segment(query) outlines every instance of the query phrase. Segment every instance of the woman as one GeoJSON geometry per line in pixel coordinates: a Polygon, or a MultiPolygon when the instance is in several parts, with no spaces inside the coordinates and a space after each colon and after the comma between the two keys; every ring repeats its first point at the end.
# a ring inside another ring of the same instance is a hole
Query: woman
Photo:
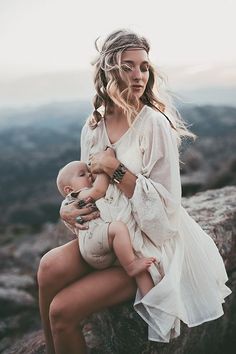
{"type": "MultiPolygon", "coordinates": [[[[110,34],[104,42],[99,54],[93,64],[95,68],[94,80],[96,93],[94,100],[94,112],[83,128],[81,136],[81,160],[89,164],[92,173],[106,172],[114,182],[110,184],[106,197],[110,205],[112,219],[113,204],[119,202],[120,198],[129,198],[137,225],[137,229],[142,231],[142,237],[134,237],[132,244],[137,255],[153,256],[160,260],[159,266],[153,265],[149,270],[155,286],[143,298],[137,290],[133,279],[127,276],[122,267],[116,266],[100,271],[94,271],[82,260],[76,239],[47,253],[41,260],[38,274],[40,309],[45,335],[48,353],[86,353],[86,345],[80,329],[80,321],[92,313],[133,298],[136,294],[135,309],[149,325],[149,340],[166,342],[180,334],[180,319],[190,327],[220,317],[223,313],[222,304],[231,291],[224,283],[228,280],[222,259],[213,241],[188,214],[181,205],[181,189],[178,147],[183,136],[195,137],[186,127],[183,121],[171,104],[171,100],[164,102],[159,84],[162,78],[150,62],[148,55],[150,49],[147,40],[128,30],[119,30],[110,34]]],[[[86,222],[99,216],[99,212],[94,210],[90,199],[79,204],[61,208],[61,217],[66,222],[80,230],[88,227],[86,222]]]]}

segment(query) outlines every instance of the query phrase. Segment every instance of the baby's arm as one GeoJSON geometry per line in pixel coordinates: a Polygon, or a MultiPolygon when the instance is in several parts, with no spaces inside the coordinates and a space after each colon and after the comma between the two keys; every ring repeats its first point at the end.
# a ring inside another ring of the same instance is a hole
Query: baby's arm
{"type": "Polygon", "coordinates": [[[97,200],[105,196],[107,188],[108,188],[109,184],[110,178],[107,174],[103,173],[99,173],[96,178],[91,188],[86,190],[82,190],[79,194],[79,198],[82,199],[84,199],[90,196],[91,197],[96,201],[97,200]]]}

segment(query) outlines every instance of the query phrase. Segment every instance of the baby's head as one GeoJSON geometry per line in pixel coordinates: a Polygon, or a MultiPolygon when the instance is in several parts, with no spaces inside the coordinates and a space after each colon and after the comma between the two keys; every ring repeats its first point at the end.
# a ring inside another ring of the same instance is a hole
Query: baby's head
{"type": "Polygon", "coordinates": [[[68,194],[74,191],[76,191],[82,188],[87,187],[91,187],[92,185],[92,175],[87,166],[85,162],[79,161],[72,161],[60,169],[57,178],[56,182],[58,189],[64,198],[67,194],[68,194]]]}

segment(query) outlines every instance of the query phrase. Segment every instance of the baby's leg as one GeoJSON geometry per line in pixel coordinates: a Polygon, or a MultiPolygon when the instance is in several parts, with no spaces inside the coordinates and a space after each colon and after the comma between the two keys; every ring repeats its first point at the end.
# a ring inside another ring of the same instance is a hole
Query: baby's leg
{"type": "Polygon", "coordinates": [[[146,258],[137,258],[133,250],[130,239],[129,231],[127,227],[123,222],[119,221],[114,222],[110,223],[108,231],[108,237],[110,246],[114,251],[121,264],[126,271],[129,276],[135,276],[138,274],[142,273],[148,269],[156,260],[154,257],[146,258]]]}

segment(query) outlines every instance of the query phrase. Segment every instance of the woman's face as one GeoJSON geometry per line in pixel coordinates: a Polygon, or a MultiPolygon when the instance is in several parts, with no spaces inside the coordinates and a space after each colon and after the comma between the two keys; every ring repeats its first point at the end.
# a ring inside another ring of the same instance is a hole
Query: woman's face
{"type": "Polygon", "coordinates": [[[125,75],[118,83],[121,91],[128,87],[131,94],[131,96],[135,96],[139,99],[143,94],[145,90],[149,77],[149,61],[147,52],[143,49],[134,49],[129,48],[122,53],[121,60],[122,69],[125,75]]]}

